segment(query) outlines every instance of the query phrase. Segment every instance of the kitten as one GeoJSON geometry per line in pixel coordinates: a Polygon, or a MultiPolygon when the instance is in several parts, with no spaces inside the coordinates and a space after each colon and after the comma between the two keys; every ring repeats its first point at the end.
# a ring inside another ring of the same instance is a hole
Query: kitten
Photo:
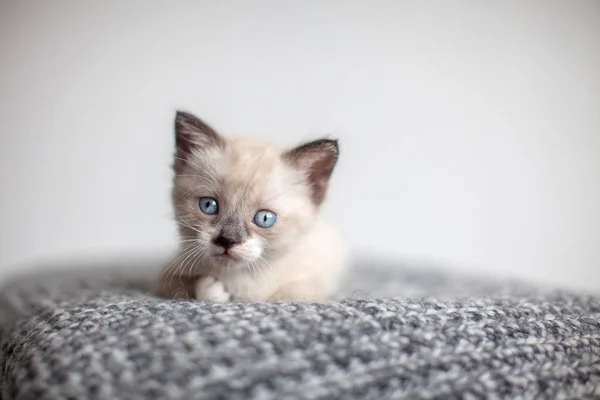
{"type": "Polygon", "coordinates": [[[319,220],[319,209],[326,196],[329,180],[337,161],[339,152],[337,141],[325,139],[313,141],[292,149],[282,149],[274,145],[253,140],[225,138],[195,116],[178,111],[175,119],[176,149],[174,168],[175,173],[172,196],[181,242],[177,258],[163,271],[160,281],[165,295],[172,297],[190,297],[215,301],[240,300],[266,301],[273,300],[323,300],[334,291],[346,264],[345,248],[339,234],[319,220]]]}

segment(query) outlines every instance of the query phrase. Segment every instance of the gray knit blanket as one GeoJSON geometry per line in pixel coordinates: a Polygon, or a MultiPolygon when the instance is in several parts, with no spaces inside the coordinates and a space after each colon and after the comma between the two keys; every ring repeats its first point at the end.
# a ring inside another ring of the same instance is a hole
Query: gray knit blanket
{"type": "Polygon", "coordinates": [[[538,288],[520,284],[443,275],[437,272],[373,262],[362,262],[350,275],[341,299],[324,303],[240,303],[216,304],[207,302],[163,300],[153,295],[149,282],[155,269],[134,267],[134,263],[127,262],[110,268],[88,267],[78,271],[29,274],[5,283],[0,292],[0,388],[4,399],[403,399],[600,398],[600,297],[538,288]]]}

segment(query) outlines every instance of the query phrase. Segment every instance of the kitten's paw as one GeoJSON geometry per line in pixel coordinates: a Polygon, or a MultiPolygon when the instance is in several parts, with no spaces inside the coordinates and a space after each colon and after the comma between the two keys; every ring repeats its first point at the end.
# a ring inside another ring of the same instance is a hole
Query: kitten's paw
{"type": "Polygon", "coordinates": [[[196,283],[195,291],[196,299],[201,300],[206,300],[216,302],[225,302],[230,300],[231,296],[225,289],[224,285],[219,281],[214,278],[209,276],[199,279],[196,283]]]}

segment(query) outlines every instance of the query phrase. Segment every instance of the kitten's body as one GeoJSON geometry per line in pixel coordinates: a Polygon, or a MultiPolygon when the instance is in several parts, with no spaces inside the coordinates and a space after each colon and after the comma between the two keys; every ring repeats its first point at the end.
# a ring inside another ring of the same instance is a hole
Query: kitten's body
{"type": "Polygon", "coordinates": [[[337,160],[337,142],[328,140],[315,141],[291,150],[252,140],[226,139],[190,114],[178,113],[176,123],[178,151],[175,157],[173,199],[182,241],[179,257],[162,272],[161,282],[166,295],[198,298],[217,301],[232,299],[249,300],[320,300],[326,298],[336,287],[345,266],[345,248],[339,235],[319,219],[318,212],[325,196],[330,175],[337,160]],[[260,210],[274,213],[277,222],[265,229],[252,221],[260,210]],[[218,212],[212,215],[200,212],[197,199],[210,198],[218,212]]]}

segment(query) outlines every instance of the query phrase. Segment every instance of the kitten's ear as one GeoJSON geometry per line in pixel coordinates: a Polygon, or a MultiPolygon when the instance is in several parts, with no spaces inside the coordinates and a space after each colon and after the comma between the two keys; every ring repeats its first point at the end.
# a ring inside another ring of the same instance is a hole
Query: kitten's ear
{"type": "Polygon", "coordinates": [[[211,147],[221,147],[224,142],[221,136],[211,127],[195,116],[187,112],[177,111],[175,119],[176,148],[184,154],[189,154],[193,149],[211,147]]]}
{"type": "Polygon", "coordinates": [[[330,177],[337,162],[339,154],[339,148],[337,140],[323,139],[310,142],[304,144],[291,150],[284,154],[284,159],[296,168],[305,174],[312,191],[312,200],[315,205],[320,205],[325,198],[330,177]]]}

